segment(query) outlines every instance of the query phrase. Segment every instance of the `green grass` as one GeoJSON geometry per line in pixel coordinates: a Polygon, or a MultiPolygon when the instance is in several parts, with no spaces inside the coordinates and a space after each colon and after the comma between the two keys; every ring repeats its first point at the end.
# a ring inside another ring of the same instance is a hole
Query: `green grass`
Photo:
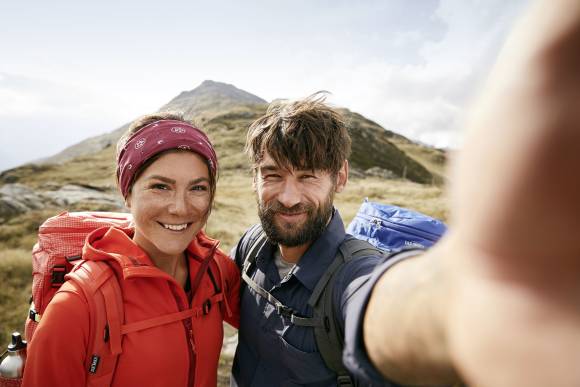
{"type": "Polygon", "coordinates": [[[5,249],[0,251],[0,282],[1,286],[0,309],[0,352],[3,352],[3,350],[10,341],[10,336],[13,331],[17,330],[23,333],[25,320],[27,315],[28,305],[31,290],[31,275],[32,271],[31,256],[30,252],[24,249],[5,249]]]}

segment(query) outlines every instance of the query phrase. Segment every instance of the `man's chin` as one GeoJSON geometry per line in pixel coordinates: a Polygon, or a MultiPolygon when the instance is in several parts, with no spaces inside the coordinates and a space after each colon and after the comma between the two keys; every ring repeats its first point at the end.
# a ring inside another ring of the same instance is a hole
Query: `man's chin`
{"type": "MultiPolygon", "coordinates": [[[[302,228],[298,228],[293,225],[285,225],[275,224],[275,231],[276,235],[281,242],[282,245],[292,247],[296,245],[295,241],[302,232],[302,228]]],[[[298,243],[299,245],[303,243],[298,243]]]]}

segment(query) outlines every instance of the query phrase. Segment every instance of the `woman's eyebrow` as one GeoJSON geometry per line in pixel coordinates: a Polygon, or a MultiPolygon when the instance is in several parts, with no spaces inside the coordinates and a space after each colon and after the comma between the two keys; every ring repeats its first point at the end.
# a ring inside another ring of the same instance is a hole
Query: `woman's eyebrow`
{"type": "MultiPolygon", "coordinates": [[[[176,180],[164,176],[158,175],[152,175],[145,178],[148,180],[158,180],[171,184],[175,184],[176,180]]],[[[206,177],[198,177],[200,178],[193,179],[188,183],[189,185],[201,183],[199,182],[208,182],[209,184],[209,179],[206,177]]]]}

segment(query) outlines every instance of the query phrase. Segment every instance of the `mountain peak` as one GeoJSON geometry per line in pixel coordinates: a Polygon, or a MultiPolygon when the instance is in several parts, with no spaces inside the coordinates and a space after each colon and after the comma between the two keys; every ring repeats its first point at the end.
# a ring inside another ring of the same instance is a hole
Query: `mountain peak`
{"type": "Polygon", "coordinates": [[[202,87],[217,86],[223,86],[232,87],[236,88],[233,85],[221,82],[219,82],[211,80],[204,80],[198,87],[198,88],[202,87]]]}
{"type": "Polygon", "coordinates": [[[175,105],[190,105],[193,99],[197,103],[205,102],[222,105],[249,104],[266,104],[267,102],[261,98],[238,88],[233,85],[221,82],[210,80],[204,80],[199,86],[189,91],[183,91],[166,105],[162,109],[170,108],[175,110],[175,105]]]}

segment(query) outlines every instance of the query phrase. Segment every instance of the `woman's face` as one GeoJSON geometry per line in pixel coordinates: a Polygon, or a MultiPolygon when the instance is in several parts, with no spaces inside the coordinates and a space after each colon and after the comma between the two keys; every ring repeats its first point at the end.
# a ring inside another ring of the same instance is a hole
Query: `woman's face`
{"type": "Polygon", "coordinates": [[[205,161],[198,155],[191,152],[170,152],[161,156],[144,170],[135,182],[127,199],[127,204],[131,211],[135,224],[135,232],[133,240],[153,259],[171,258],[181,255],[197,233],[204,226],[210,205],[210,192],[209,173],[205,161]]]}

